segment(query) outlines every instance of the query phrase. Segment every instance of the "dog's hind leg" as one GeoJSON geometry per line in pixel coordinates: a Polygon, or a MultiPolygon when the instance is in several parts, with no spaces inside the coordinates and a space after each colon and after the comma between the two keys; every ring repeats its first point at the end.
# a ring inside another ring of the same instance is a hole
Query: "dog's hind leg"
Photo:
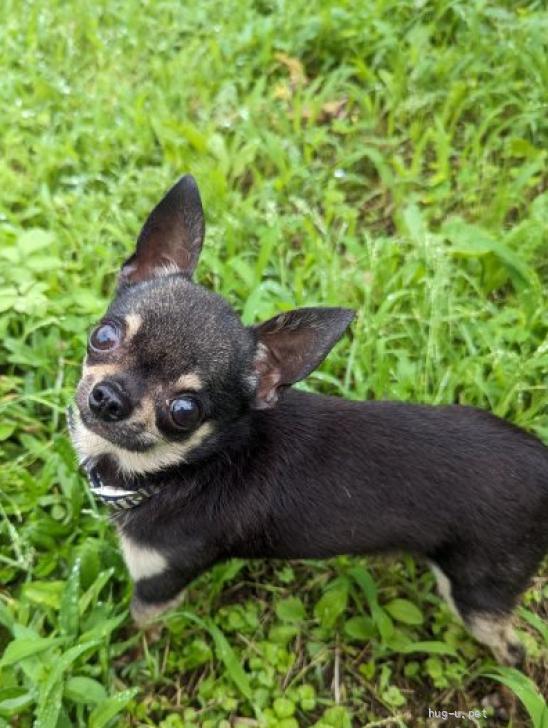
{"type": "Polygon", "coordinates": [[[454,602],[452,595],[452,587],[450,579],[446,575],[438,565],[433,562],[430,562],[430,567],[435,577],[439,594],[445,600],[453,614],[460,619],[462,619],[454,602]]]}
{"type": "Polygon", "coordinates": [[[501,663],[513,666],[521,665],[524,661],[526,656],[525,649],[516,634],[512,625],[511,614],[491,613],[486,613],[478,611],[471,611],[464,615],[464,622],[471,634],[481,643],[489,647],[497,660],[501,663]]]}
{"type": "Polygon", "coordinates": [[[498,661],[513,666],[521,664],[525,657],[525,651],[512,626],[512,609],[521,591],[503,581],[494,581],[492,576],[478,580],[468,578],[465,570],[454,571],[451,577],[435,563],[430,564],[436,578],[440,594],[445,599],[453,613],[461,620],[472,635],[481,643],[489,647],[498,661]]]}

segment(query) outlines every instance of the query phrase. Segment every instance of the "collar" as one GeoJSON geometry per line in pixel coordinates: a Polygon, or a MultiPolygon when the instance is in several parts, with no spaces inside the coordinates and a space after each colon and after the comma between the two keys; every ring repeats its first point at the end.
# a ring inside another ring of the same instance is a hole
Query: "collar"
{"type": "MultiPolygon", "coordinates": [[[[121,480],[109,458],[108,462],[104,458],[88,458],[80,464],[88,480],[89,488],[94,497],[117,511],[128,510],[138,506],[147,500],[159,490],[158,486],[145,484],[135,484],[135,487],[120,487],[117,481],[121,480]]],[[[130,486],[133,481],[122,481],[124,486],[130,486]]]]}

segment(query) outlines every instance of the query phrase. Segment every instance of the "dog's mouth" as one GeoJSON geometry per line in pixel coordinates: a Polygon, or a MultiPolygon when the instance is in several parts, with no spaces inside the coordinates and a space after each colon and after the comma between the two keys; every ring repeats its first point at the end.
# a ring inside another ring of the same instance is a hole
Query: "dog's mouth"
{"type": "Polygon", "coordinates": [[[145,430],[141,423],[119,422],[111,423],[100,421],[76,401],[67,410],[67,416],[68,428],[74,443],[77,447],[82,434],[82,428],[98,436],[117,448],[131,452],[141,453],[151,450],[158,442],[158,438],[145,430]]]}
{"type": "Polygon", "coordinates": [[[87,457],[80,463],[80,467],[88,482],[89,489],[95,498],[109,506],[115,511],[126,511],[143,503],[158,491],[158,486],[144,482],[141,478],[133,478],[126,476],[121,476],[118,467],[109,455],[96,457],[87,457]]]}

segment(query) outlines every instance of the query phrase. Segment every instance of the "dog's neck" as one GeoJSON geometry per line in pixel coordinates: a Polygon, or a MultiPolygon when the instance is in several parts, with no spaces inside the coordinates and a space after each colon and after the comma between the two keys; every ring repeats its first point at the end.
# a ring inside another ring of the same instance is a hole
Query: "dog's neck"
{"type": "Polygon", "coordinates": [[[158,491],[160,486],[156,483],[146,479],[142,476],[127,476],[121,474],[112,457],[108,456],[103,456],[98,458],[89,458],[83,462],[81,466],[88,480],[90,489],[95,498],[106,504],[114,510],[129,510],[139,505],[150,498],[158,491]]]}

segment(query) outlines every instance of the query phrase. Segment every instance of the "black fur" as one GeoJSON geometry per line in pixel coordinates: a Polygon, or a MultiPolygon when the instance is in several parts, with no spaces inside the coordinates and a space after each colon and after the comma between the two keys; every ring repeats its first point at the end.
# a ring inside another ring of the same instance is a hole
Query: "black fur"
{"type": "Polygon", "coordinates": [[[168,555],[173,572],[168,581],[157,580],[157,587],[150,594],[157,602],[172,597],[193,578],[216,561],[232,557],[257,558],[323,558],[341,554],[379,553],[406,550],[437,563],[452,581],[455,601],[464,612],[470,609],[492,612],[509,612],[548,548],[548,452],[537,439],[486,412],[461,406],[433,407],[385,402],[360,403],[289,390],[272,410],[251,412],[237,442],[228,444],[204,462],[176,467],[142,480],[161,484],[162,492],[138,508],[123,515],[122,529],[140,544],[151,546],[168,555]]]}
{"type": "MultiPolygon", "coordinates": [[[[168,563],[164,571],[137,581],[134,602],[135,614],[152,604],[160,607],[176,596],[192,579],[217,561],[230,558],[323,558],[336,555],[410,551],[440,567],[451,583],[451,596],[461,617],[473,628],[476,617],[507,617],[548,548],[548,449],[534,437],[486,412],[463,406],[425,406],[387,402],[354,402],[287,389],[317,366],[347,327],[353,315],[345,309],[304,309],[283,314],[257,327],[245,328],[225,300],[190,281],[203,239],[201,205],[195,184],[185,176],[153,211],[139,238],[137,250],[122,269],[118,293],[104,319],[123,323],[132,314],[140,322],[135,334],[111,352],[88,351],[87,364],[92,372],[82,379],[75,399],[84,430],[75,441],[85,456],[85,432],[92,432],[123,449],[94,457],[105,481],[123,480],[124,488],[152,487],[158,492],[139,506],[115,517],[121,532],[132,543],[161,553],[168,563]],[[117,475],[117,460],[126,452],[145,454],[154,449],[139,423],[102,422],[93,417],[87,403],[95,366],[115,368],[109,377],[126,395],[137,413],[145,395],[152,403],[156,436],[163,444],[192,442],[193,433],[178,431],[170,419],[169,401],[180,394],[173,383],[184,373],[198,376],[200,385],[193,393],[210,428],[199,441],[174,464],[146,474],[117,475]]],[[[520,648],[511,637],[504,637],[506,659],[512,661],[520,648]]]]}

